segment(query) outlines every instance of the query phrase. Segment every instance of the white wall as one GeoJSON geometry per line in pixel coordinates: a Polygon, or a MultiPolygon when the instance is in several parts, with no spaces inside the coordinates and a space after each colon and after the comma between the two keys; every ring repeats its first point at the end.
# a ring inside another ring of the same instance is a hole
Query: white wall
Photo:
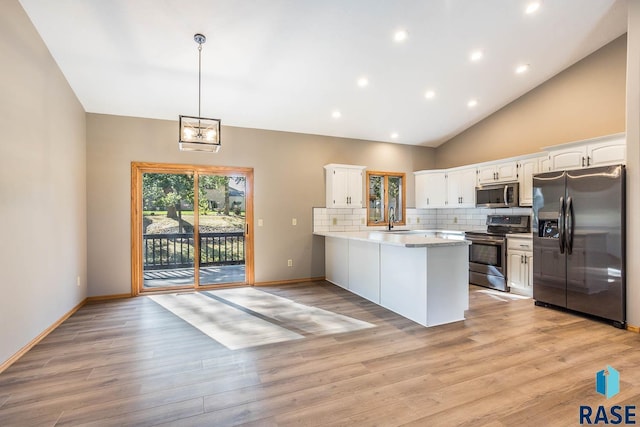
{"type": "Polygon", "coordinates": [[[0,291],[0,365],[58,320],[86,297],[86,145],[85,112],[17,0],[2,0],[0,18],[0,168],[0,291]],[[76,286],[76,276],[80,276],[81,287],[76,286]]]}

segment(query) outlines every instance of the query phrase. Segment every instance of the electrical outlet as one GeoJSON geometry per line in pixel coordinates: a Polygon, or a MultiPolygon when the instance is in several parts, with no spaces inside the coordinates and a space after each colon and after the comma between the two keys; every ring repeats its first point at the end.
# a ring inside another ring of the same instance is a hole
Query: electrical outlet
{"type": "Polygon", "coordinates": [[[77,276],[77,282],[76,280],[77,286],[78,287],[82,286],[81,285],[81,280],[80,276],[77,276]]]}
{"type": "Polygon", "coordinates": [[[258,226],[261,227],[263,226],[263,219],[258,219],[258,226]]]}
{"type": "Polygon", "coordinates": [[[455,217],[453,219],[454,224],[457,224],[458,223],[458,219],[459,218],[455,217]]]}
{"type": "Polygon", "coordinates": [[[297,224],[297,220],[296,218],[292,218],[292,226],[296,226],[297,224]]]}
{"type": "Polygon", "coordinates": [[[293,266],[293,262],[292,259],[289,259],[287,262],[288,267],[292,267],[293,266]]]}
{"type": "Polygon", "coordinates": [[[335,225],[333,226],[337,225],[337,219],[338,218],[334,217],[332,219],[332,225],[335,225]]]}
{"type": "Polygon", "coordinates": [[[420,223],[420,219],[418,216],[416,219],[416,223],[419,224],[420,223]]]}
{"type": "Polygon", "coordinates": [[[365,219],[363,218],[361,218],[360,223],[361,221],[361,225],[365,225],[365,219]]]}

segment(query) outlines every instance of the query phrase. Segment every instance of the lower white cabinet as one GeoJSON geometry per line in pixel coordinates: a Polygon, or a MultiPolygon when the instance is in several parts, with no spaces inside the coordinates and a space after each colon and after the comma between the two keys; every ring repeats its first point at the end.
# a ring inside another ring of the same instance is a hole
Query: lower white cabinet
{"type": "Polygon", "coordinates": [[[511,292],[529,296],[533,295],[533,285],[532,281],[533,275],[533,250],[531,237],[511,237],[509,236],[507,240],[507,279],[511,292]]]}
{"type": "Polygon", "coordinates": [[[325,240],[325,274],[326,280],[346,289],[349,289],[349,266],[347,261],[349,253],[349,241],[345,239],[327,237],[325,240]]]}
{"type": "Polygon", "coordinates": [[[352,292],[361,296],[371,301],[379,304],[380,300],[380,277],[379,273],[380,267],[380,244],[356,240],[348,240],[348,272],[349,276],[348,283],[348,289],[352,292]]]}

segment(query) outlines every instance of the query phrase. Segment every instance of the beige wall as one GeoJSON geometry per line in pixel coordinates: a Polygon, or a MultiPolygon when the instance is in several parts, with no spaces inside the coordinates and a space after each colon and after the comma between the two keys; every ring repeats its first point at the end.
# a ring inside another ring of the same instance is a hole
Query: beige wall
{"type": "Polygon", "coordinates": [[[625,34],[508,105],[437,148],[435,161],[438,167],[445,168],[538,152],[543,147],[625,131],[625,112],[626,36],[625,34]]]}
{"type": "Polygon", "coordinates": [[[130,165],[131,161],[250,167],[254,168],[254,193],[255,221],[263,218],[264,227],[255,227],[255,281],[262,282],[324,276],[324,243],[322,238],[312,236],[312,208],[325,205],[324,165],[330,163],[366,165],[369,169],[407,172],[407,205],[414,206],[413,170],[433,168],[433,149],[428,148],[290,133],[230,127],[222,127],[222,150],[215,154],[180,152],[177,146],[177,122],[94,114],[87,114],[88,267],[89,273],[89,294],[93,296],[130,293],[130,165]],[[291,218],[297,218],[297,226],[291,226],[291,218]],[[287,267],[287,259],[292,259],[294,267],[287,267]]]}
{"type": "Polygon", "coordinates": [[[628,33],[627,78],[626,124],[627,140],[627,255],[627,324],[640,327],[640,264],[636,261],[640,259],[640,217],[637,213],[640,209],[640,2],[634,1],[628,1],[628,33]]]}
{"type": "Polygon", "coordinates": [[[0,250],[0,365],[59,319],[86,297],[86,233],[85,112],[17,0],[0,0],[0,130],[0,224],[2,235],[0,250]],[[76,284],[76,276],[80,276],[80,288],[76,284]]]}

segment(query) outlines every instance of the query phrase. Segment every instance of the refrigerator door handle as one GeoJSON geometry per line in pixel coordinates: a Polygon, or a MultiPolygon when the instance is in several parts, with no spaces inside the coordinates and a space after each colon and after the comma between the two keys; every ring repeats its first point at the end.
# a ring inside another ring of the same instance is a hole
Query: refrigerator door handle
{"type": "Polygon", "coordinates": [[[565,248],[565,204],[564,197],[560,197],[559,203],[560,207],[558,214],[559,244],[561,254],[564,254],[565,248]]]}
{"type": "Polygon", "coordinates": [[[573,243],[574,219],[573,205],[571,195],[567,199],[567,205],[565,215],[565,224],[566,232],[565,230],[566,245],[567,253],[572,254],[573,243]]]}

